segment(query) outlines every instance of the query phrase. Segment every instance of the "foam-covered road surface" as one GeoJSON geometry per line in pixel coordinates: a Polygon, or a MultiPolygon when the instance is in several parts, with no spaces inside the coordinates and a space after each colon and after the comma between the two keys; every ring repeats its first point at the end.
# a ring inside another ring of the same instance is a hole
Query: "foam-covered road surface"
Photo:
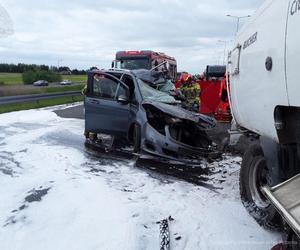
{"type": "Polygon", "coordinates": [[[58,116],[53,110],[66,108],[61,106],[46,109],[15,112],[0,115],[0,250],[11,250],[70,249],[74,250],[117,249],[139,250],[144,249],[159,249],[159,226],[156,222],[170,216],[175,219],[170,223],[171,249],[263,249],[268,249],[280,240],[280,235],[265,231],[248,215],[239,198],[238,176],[241,158],[224,154],[222,161],[211,163],[203,162],[203,168],[209,167],[214,174],[207,176],[209,184],[217,188],[213,190],[178,179],[135,167],[134,160],[124,159],[114,159],[85,148],[83,135],[84,123],[78,114],[70,115],[70,109],[65,112],[64,118],[58,116]]]}

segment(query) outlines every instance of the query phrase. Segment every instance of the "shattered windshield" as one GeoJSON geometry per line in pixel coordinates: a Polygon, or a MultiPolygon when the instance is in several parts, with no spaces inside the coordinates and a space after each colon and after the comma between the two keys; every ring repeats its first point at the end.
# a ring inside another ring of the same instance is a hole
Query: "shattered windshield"
{"type": "Polygon", "coordinates": [[[170,92],[175,90],[176,89],[174,84],[173,84],[171,80],[167,80],[164,84],[159,84],[157,87],[158,90],[164,92],[170,92]]]}
{"type": "Polygon", "coordinates": [[[138,80],[138,81],[141,93],[144,100],[149,101],[154,101],[166,103],[178,103],[175,98],[166,93],[155,89],[151,87],[146,83],[143,81],[139,79],[138,80]]]}

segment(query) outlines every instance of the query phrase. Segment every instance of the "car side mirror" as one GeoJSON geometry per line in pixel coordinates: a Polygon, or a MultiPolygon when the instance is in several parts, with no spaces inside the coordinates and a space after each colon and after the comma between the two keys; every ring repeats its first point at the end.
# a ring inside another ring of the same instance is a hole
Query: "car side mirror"
{"type": "Polygon", "coordinates": [[[129,98],[128,97],[124,95],[120,95],[119,97],[118,95],[117,101],[121,103],[126,104],[129,102],[129,98]]]}

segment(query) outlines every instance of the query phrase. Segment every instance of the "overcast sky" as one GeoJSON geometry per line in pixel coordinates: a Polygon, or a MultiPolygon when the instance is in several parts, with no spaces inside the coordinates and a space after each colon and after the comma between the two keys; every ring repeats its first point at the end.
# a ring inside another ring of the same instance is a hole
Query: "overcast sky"
{"type": "Polygon", "coordinates": [[[230,40],[234,38],[236,26],[236,21],[226,16],[227,14],[236,15],[245,15],[252,14],[262,4],[263,0],[151,0],[81,0],[68,1],[64,0],[1,0],[2,9],[0,19],[0,32],[13,24],[14,34],[4,37],[0,35],[0,62],[15,63],[19,62],[54,65],[60,64],[75,68],[85,69],[95,65],[101,68],[109,68],[117,50],[136,50],[149,49],[163,52],[177,59],[179,70],[184,70],[194,73],[202,72],[206,64],[215,64],[223,61],[223,51],[224,45],[217,40],[230,40]],[[11,20],[11,25],[5,16],[3,9],[7,12],[11,20]]]}

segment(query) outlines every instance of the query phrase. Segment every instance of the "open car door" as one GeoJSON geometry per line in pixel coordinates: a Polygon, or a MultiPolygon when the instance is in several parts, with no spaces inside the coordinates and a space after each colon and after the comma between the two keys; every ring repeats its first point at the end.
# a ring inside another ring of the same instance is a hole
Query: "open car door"
{"type": "Polygon", "coordinates": [[[87,94],[85,100],[85,131],[97,133],[102,133],[114,135],[127,135],[129,124],[129,114],[130,110],[129,99],[129,91],[127,86],[117,78],[107,73],[97,72],[89,72],[88,79],[87,94]]]}

